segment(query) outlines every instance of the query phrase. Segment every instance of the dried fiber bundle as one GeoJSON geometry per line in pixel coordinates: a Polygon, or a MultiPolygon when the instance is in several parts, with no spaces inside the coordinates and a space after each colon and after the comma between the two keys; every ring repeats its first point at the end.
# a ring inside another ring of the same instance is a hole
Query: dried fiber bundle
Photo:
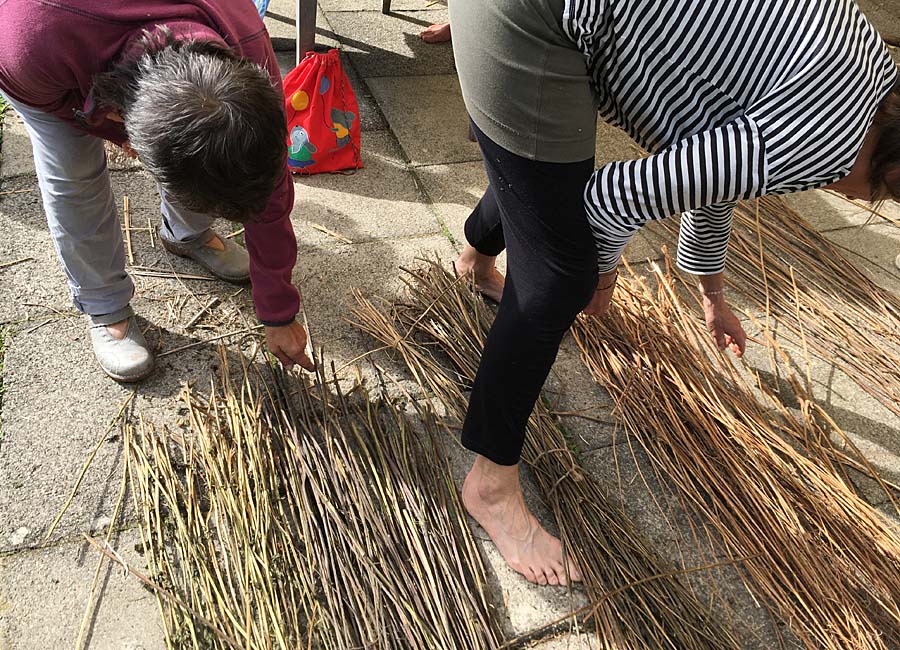
{"type": "MultiPolygon", "coordinates": [[[[589,618],[596,626],[597,647],[606,650],[625,648],[655,650],[727,649],[740,647],[735,638],[683,584],[677,572],[671,571],[658,557],[635,525],[607,500],[605,488],[582,470],[572,446],[546,408],[539,402],[528,425],[523,460],[533,470],[537,483],[557,522],[564,548],[573,556],[584,576],[584,586],[592,603],[589,618]]],[[[492,314],[467,282],[456,280],[436,262],[427,262],[420,268],[407,271],[408,300],[380,309],[358,294],[358,304],[353,313],[354,324],[400,355],[415,379],[461,420],[468,402],[463,392],[474,379],[492,314]]]]}
{"type": "Polygon", "coordinates": [[[654,466],[669,481],[696,520],[713,526],[724,554],[749,558],[741,565],[747,586],[760,598],[806,648],[885,650],[900,647],[900,538],[874,509],[861,499],[830,462],[829,440],[844,436],[822,410],[812,407],[797,381],[793,384],[804,407],[796,416],[769,390],[760,401],[753,392],[765,386],[752,384],[715,346],[693,306],[685,305],[677,295],[675,280],[656,268],[656,289],[634,275],[620,277],[610,314],[603,320],[580,318],[572,330],[588,368],[617,404],[615,415],[630,435],[639,440],[654,466]],[[806,451],[797,450],[797,442],[805,443],[806,451]]]}
{"type": "Polygon", "coordinates": [[[189,428],[182,436],[160,433],[145,425],[131,437],[130,468],[152,580],[157,586],[169,648],[299,649],[377,648],[381,649],[496,648],[501,642],[499,627],[486,593],[484,568],[461,507],[433,417],[423,411],[414,418],[420,431],[413,431],[409,415],[390,403],[330,391],[321,370],[315,384],[273,370],[263,377],[244,365],[235,384],[224,370],[207,399],[186,388],[184,399],[189,428]]]}
{"type": "MultiPolygon", "coordinates": [[[[752,202],[739,203],[736,209],[725,274],[729,287],[766,311],[777,325],[780,336],[789,337],[796,344],[808,345],[812,352],[836,366],[868,393],[896,415],[900,413],[900,298],[878,286],[839,250],[779,197],[765,197],[752,202]]],[[[670,220],[661,223],[672,233],[678,226],[670,220]]]]}

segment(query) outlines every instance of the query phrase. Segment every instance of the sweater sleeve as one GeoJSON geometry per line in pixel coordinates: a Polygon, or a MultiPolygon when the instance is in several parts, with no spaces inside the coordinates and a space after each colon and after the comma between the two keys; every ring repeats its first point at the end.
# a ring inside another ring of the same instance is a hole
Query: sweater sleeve
{"type": "Polygon", "coordinates": [[[585,192],[586,209],[598,250],[598,265],[601,273],[610,271],[617,265],[623,250],[633,236],[645,223],[685,212],[679,239],[678,267],[685,271],[697,274],[719,273],[724,265],[734,203],[739,199],[753,198],[765,193],[767,165],[763,142],[757,125],[749,117],[743,116],[715,129],[699,133],[643,159],[610,163],[599,169],[588,182],[585,192]]]}
{"type": "MultiPolygon", "coordinates": [[[[292,274],[297,258],[297,244],[290,216],[294,202],[294,187],[291,175],[285,161],[284,171],[278,186],[265,209],[255,222],[248,222],[245,227],[245,240],[250,258],[250,270],[253,287],[253,298],[258,319],[265,325],[275,326],[289,324],[300,310],[300,295],[292,280],[292,274]]],[[[263,29],[241,44],[241,55],[257,63],[266,71],[278,93],[282,92],[281,73],[267,33],[263,29]]]]}
{"type": "Polygon", "coordinates": [[[257,316],[262,324],[275,326],[290,323],[299,311],[300,301],[299,293],[292,283],[292,272],[297,256],[297,244],[290,217],[294,195],[292,179],[285,163],[283,176],[265,211],[257,221],[247,222],[245,226],[245,242],[249,255],[253,297],[257,316]]]}

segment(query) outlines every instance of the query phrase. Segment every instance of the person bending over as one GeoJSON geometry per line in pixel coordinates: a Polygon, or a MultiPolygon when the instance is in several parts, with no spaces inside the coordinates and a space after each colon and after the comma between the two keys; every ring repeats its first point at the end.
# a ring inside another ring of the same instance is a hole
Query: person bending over
{"type": "Polygon", "coordinates": [[[77,309],[87,315],[95,355],[105,373],[120,381],[137,381],[152,372],[153,358],[129,306],[135,287],[125,268],[124,249],[102,141],[109,140],[134,153],[157,181],[161,197],[160,240],[169,252],[196,260],[220,278],[232,282],[251,280],[256,312],[265,329],[269,350],[288,366],[314,367],[305,354],[306,332],[295,320],[300,298],[290,279],[298,250],[289,217],[293,204],[293,186],[286,162],[286,130],[279,69],[267,33],[252,3],[205,0],[72,0],[63,4],[30,0],[8,0],[0,4],[0,91],[22,118],[32,142],[36,170],[49,227],[77,309]],[[216,217],[244,223],[246,250],[210,228],[216,217]]]}
{"type": "Polygon", "coordinates": [[[501,302],[481,358],[462,432],[463,445],[478,454],[463,486],[463,504],[491,537],[509,564],[531,581],[554,585],[581,578],[577,566],[565,565],[559,541],[543,530],[527,508],[519,485],[518,466],[527,421],[566,332],[579,312],[605,314],[615,285],[620,253],[644,223],[682,213],[677,256],[678,267],[699,277],[708,327],[718,346],[743,354],[747,336],[724,299],[723,270],[735,201],[824,187],[869,200],[900,198],[900,94],[897,69],[880,37],[852,0],[739,1],[655,0],[640,2],[573,0],[453,0],[449,7],[461,88],[483,155],[490,185],[465,225],[467,244],[455,264],[459,273],[472,273],[478,289],[501,302]],[[613,162],[594,170],[597,110],[603,119],[623,129],[652,155],[644,159],[613,162]],[[495,257],[507,250],[506,279],[494,267],[495,257]]]}

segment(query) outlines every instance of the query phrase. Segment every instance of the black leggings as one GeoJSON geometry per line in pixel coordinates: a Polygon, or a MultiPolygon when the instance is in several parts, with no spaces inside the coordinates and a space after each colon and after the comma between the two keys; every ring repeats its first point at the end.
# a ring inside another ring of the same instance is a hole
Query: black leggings
{"type": "Polygon", "coordinates": [[[503,466],[519,462],[527,421],[556,356],[563,336],[592,296],[597,284],[597,262],[595,244],[585,213],[583,191],[594,166],[593,158],[578,163],[549,163],[530,160],[512,153],[495,144],[473,125],[485,162],[490,185],[464,226],[467,241],[482,254],[494,256],[507,249],[507,271],[505,287],[497,315],[489,334],[474,385],[462,433],[463,446],[503,466]]]}

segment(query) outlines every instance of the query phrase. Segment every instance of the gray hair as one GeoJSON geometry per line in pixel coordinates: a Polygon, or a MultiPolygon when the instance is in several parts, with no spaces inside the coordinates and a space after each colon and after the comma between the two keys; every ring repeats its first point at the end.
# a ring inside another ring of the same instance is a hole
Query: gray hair
{"type": "Polygon", "coordinates": [[[191,210],[243,222],[262,211],[285,171],[286,147],[286,125],[281,95],[263,68],[213,43],[192,40],[174,41],[169,33],[163,32],[163,38],[145,35],[143,52],[132,60],[123,62],[104,75],[94,78],[94,101],[121,111],[130,144],[145,167],[166,191],[191,210]]]}

